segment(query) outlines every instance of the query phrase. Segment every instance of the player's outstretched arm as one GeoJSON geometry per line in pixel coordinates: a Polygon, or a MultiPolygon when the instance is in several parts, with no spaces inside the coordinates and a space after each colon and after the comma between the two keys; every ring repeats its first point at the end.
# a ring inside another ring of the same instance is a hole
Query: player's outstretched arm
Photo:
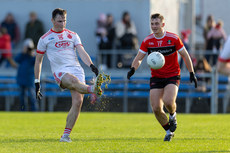
{"type": "Polygon", "coordinates": [[[138,53],[134,59],[131,66],[132,67],[136,68],[134,69],[137,70],[139,66],[140,66],[142,61],[146,54],[142,53],[143,52],[138,52],[138,53]]]}
{"type": "Polygon", "coordinates": [[[41,100],[42,96],[42,93],[40,91],[40,78],[42,63],[44,55],[45,54],[39,54],[39,52],[36,56],[35,64],[34,68],[35,78],[34,84],[35,82],[35,87],[36,99],[41,100]]]}
{"type": "Polygon", "coordinates": [[[78,52],[80,57],[85,64],[88,65],[95,74],[97,76],[99,72],[96,66],[95,67],[90,57],[86,51],[85,50],[83,46],[79,45],[77,46],[77,50],[78,52]]]}
{"type": "Polygon", "coordinates": [[[190,80],[192,83],[193,81],[196,89],[197,87],[197,79],[195,75],[194,68],[193,70],[193,65],[190,57],[186,49],[184,48],[183,50],[179,52],[183,59],[189,72],[190,72],[190,80]]]}
{"type": "Polygon", "coordinates": [[[92,65],[93,63],[90,57],[86,51],[85,50],[83,46],[79,45],[76,47],[76,48],[81,59],[84,63],[90,67],[91,63],[92,65]]]}
{"type": "Polygon", "coordinates": [[[145,55],[144,53],[138,52],[138,53],[134,59],[131,66],[130,70],[127,74],[127,79],[130,79],[133,74],[134,74],[136,69],[138,69],[138,68],[140,65],[145,55]]]}
{"type": "Polygon", "coordinates": [[[184,61],[189,72],[194,72],[193,65],[190,57],[186,49],[184,48],[183,50],[179,52],[184,61]]]}

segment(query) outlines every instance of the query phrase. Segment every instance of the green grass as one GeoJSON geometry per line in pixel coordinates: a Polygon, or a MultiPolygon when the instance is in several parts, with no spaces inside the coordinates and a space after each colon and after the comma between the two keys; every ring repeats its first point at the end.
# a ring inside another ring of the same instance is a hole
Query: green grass
{"type": "Polygon", "coordinates": [[[178,128],[172,141],[170,142],[164,142],[163,140],[165,133],[161,126],[157,122],[153,114],[141,113],[81,113],[80,117],[71,134],[72,143],[60,143],[59,141],[64,129],[67,113],[40,113],[0,112],[0,152],[3,153],[29,152],[50,153],[66,152],[70,153],[79,152],[86,152],[90,153],[95,152],[103,152],[107,153],[118,152],[122,152],[126,153],[131,152],[141,152],[146,153],[151,152],[174,153],[172,152],[183,153],[211,153],[230,152],[230,115],[188,114],[178,114],[178,128]]]}

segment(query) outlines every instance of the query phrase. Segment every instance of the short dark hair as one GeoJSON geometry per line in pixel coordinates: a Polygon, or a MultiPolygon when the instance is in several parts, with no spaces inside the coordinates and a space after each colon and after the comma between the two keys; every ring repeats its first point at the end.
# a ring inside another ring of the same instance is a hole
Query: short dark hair
{"type": "Polygon", "coordinates": [[[63,16],[64,15],[68,14],[67,13],[67,11],[63,9],[59,8],[55,8],[57,9],[53,10],[52,15],[53,20],[58,14],[63,16]]]}
{"type": "Polygon", "coordinates": [[[159,14],[160,13],[156,13],[151,15],[151,19],[154,19],[159,18],[162,22],[164,19],[163,15],[159,14]]]}

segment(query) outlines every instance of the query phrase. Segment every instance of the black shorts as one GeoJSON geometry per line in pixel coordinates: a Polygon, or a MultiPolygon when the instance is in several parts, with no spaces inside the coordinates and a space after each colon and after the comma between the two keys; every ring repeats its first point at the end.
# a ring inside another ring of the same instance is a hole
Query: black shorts
{"type": "Polygon", "coordinates": [[[174,85],[179,86],[180,82],[180,75],[176,76],[168,78],[161,78],[151,77],[150,80],[150,89],[163,88],[169,84],[176,84],[174,85]]]}

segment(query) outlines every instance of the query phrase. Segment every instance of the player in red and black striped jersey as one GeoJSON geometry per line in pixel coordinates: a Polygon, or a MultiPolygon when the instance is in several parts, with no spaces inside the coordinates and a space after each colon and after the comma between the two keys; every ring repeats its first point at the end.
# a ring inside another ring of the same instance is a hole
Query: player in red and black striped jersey
{"type": "Polygon", "coordinates": [[[165,64],[162,68],[157,70],[151,69],[150,88],[150,98],[152,109],[155,115],[155,116],[166,132],[166,137],[165,135],[164,141],[170,141],[173,136],[177,126],[176,115],[176,99],[178,91],[178,87],[180,82],[180,69],[178,61],[178,53],[181,55],[185,63],[190,74],[190,81],[195,83],[195,87],[197,87],[197,80],[195,76],[193,66],[189,55],[182,42],[179,37],[175,34],[164,30],[164,17],[160,14],[156,13],[156,14],[151,15],[151,28],[153,33],[146,37],[143,41],[137,55],[136,56],[132,63],[131,68],[127,75],[128,80],[135,72],[135,71],[140,65],[142,61],[146,54],[150,54],[152,52],[159,52],[163,54],[165,58],[165,64]],[[169,120],[166,114],[163,109],[164,105],[169,113],[169,120]]]}

